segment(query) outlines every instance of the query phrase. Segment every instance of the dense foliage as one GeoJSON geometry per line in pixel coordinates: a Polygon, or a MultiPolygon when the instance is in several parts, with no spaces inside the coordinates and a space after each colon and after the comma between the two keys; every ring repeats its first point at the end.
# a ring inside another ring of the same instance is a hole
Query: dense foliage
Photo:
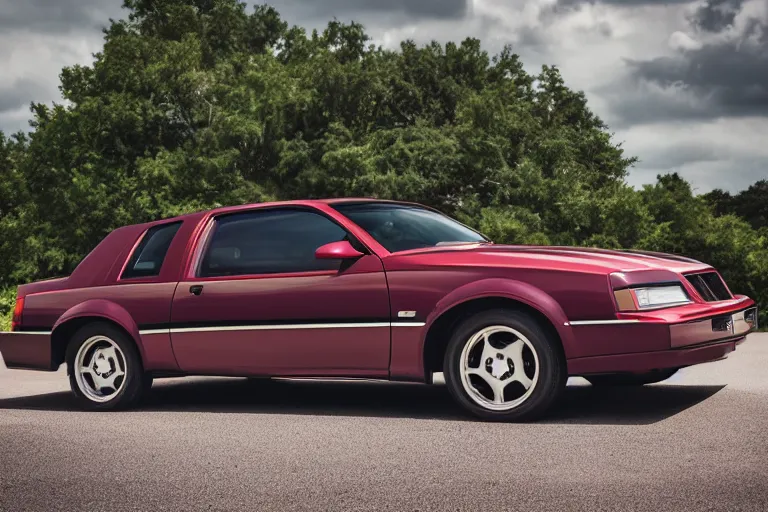
{"type": "Polygon", "coordinates": [[[105,29],[105,46],[92,65],[65,68],[60,75],[65,105],[32,104],[32,132],[0,137],[0,287],[67,273],[111,228],[213,206],[283,198],[334,196],[369,196],[413,200],[434,206],[479,228],[497,242],[641,248],[685,254],[709,262],[721,269],[734,291],[753,295],[768,310],[768,235],[765,218],[715,200],[693,196],[690,186],[677,175],[661,176],[657,184],[636,192],[624,180],[635,159],[626,156],[600,119],[588,109],[584,95],[567,88],[557,69],[545,66],[538,75],[528,74],[511,48],[489,57],[478,40],[420,46],[406,40],[396,52],[370,45],[362,26],[332,21],[321,33],[288,26],[274,9],[260,4],[250,13],[236,0],[125,0],[128,16],[105,29]]]}
{"type": "Polygon", "coordinates": [[[720,189],[716,189],[709,193],[704,195],[705,200],[713,206],[716,214],[721,215],[731,214],[736,215],[748,221],[754,229],[758,230],[763,227],[768,227],[768,180],[764,179],[757,182],[740,193],[733,195],[720,189]]]}

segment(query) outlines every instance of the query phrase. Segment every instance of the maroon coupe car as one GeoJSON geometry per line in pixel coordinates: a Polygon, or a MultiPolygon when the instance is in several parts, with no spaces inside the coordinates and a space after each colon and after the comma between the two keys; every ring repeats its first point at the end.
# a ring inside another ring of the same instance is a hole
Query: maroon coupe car
{"type": "Polygon", "coordinates": [[[84,259],[69,277],[20,285],[10,333],[0,333],[0,351],[8,367],[53,371],[66,362],[72,391],[86,409],[114,409],[135,405],[157,376],[193,375],[372,378],[447,384],[451,394],[464,409],[486,419],[526,420],[538,417],[550,407],[566,385],[567,376],[583,376],[594,385],[639,385],[662,381],[683,367],[724,358],[757,324],[755,301],[731,292],[716,270],[698,261],[666,254],[570,248],[496,245],[482,235],[432,209],[415,204],[362,199],[347,199],[259,204],[223,208],[114,230],[84,259]]]}

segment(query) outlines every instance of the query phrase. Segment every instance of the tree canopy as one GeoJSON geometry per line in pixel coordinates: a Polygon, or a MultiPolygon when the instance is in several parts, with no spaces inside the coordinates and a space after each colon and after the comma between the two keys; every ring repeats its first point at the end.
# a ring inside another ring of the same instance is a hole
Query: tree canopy
{"type": "MultiPolygon", "coordinates": [[[[417,201],[433,206],[480,229],[497,242],[639,248],[682,253],[718,266],[735,292],[748,293],[768,307],[768,239],[765,211],[733,206],[722,191],[698,198],[678,175],[669,175],[637,192],[624,181],[635,159],[626,155],[600,118],[589,109],[584,94],[568,88],[556,67],[544,66],[538,74],[529,74],[510,46],[490,56],[476,39],[420,46],[405,40],[396,51],[374,46],[360,24],[331,21],[324,30],[310,32],[286,24],[275,9],[261,4],[250,11],[237,0],[125,0],[126,19],[112,21],[104,33],[104,46],[91,65],[66,67],[60,74],[63,105],[32,104],[31,132],[0,136],[0,287],[12,287],[20,282],[68,273],[101,238],[116,227],[221,205],[304,197],[366,196],[417,201]]],[[[764,181],[755,185],[765,198],[764,181]]]]}
{"type": "Polygon", "coordinates": [[[733,195],[720,189],[716,189],[704,195],[704,199],[713,206],[716,215],[725,215],[730,214],[738,216],[749,222],[755,230],[768,226],[768,179],[763,179],[737,194],[733,195]]]}

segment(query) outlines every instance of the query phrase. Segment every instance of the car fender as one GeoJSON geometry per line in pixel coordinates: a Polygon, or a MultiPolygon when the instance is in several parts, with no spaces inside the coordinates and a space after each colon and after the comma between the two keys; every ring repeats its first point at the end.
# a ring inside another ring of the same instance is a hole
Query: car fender
{"type": "Polygon", "coordinates": [[[556,330],[561,340],[565,354],[567,359],[574,351],[574,337],[566,315],[557,301],[544,291],[527,283],[511,279],[497,278],[489,278],[463,285],[453,290],[440,300],[426,319],[425,337],[434,322],[447,311],[463,303],[477,299],[501,297],[517,301],[537,310],[549,320],[556,330]]]}
{"type": "Polygon", "coordinates": [[[114,302],[103,299],[91,299],[78,304],[72,307],[62,314],[53,326],[52,332],[54,336],[59,327],[72,320],[85,317],[103,318],[116,324],[123,328],[133,339],[139,349],[142,359],[145,357],[144,348],[141,342],[141,338],[137,324],[125,308],[114,302]]]}

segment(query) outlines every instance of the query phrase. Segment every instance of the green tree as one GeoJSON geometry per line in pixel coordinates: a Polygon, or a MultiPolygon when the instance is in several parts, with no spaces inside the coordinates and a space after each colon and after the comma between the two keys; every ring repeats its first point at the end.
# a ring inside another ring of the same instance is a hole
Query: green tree
{"type": "Polygon", "coordinates": [[[734,214],[744,219],[751,224],[753,228],[758,229],[768,226],[768,180],[760,180],[735,196],[720,189],[716,189],[704,195],[705,200],[713,207],[717,215],[734,214]]]}
{"type": "MultiPolygon", "coordinates": [[[[601,119],[589,109],[583,93],[569,89],[557,68],[545,66],[536,74],[528,73],[510,47],[490,56],[476,38],[449,44],[402,42],[397,52],[372,45],[362,25],[332,21],[321,32],[288,26],[273,8],[261,4],[250,10],[238,0],[125,0],[126,19],[114,21],[104,30],[104,46],[91,65],[66,67],[61,73],[62,105],[33,104],[30,135],[0,136],[0,287],[67,273],[103,236],[116,227],[220,205],[302,197],[365,196],[411,200],[434,206],[480,229],[499,242],[645,248],[686,254],[720,267],[735,291],[755,294],[765,309],[766,237],[732,214],[744,217],[755,225],[764,225],[764,210],[724,210],[716,217],[709,202],[692,195],[690,186],[677,175],[660,177],[657,184],[636,192],[624,182],[635,159],[625,155],[601,119]]],[[[750,205],[765,194],[765,182],[743,197],[750,205]]]]}

